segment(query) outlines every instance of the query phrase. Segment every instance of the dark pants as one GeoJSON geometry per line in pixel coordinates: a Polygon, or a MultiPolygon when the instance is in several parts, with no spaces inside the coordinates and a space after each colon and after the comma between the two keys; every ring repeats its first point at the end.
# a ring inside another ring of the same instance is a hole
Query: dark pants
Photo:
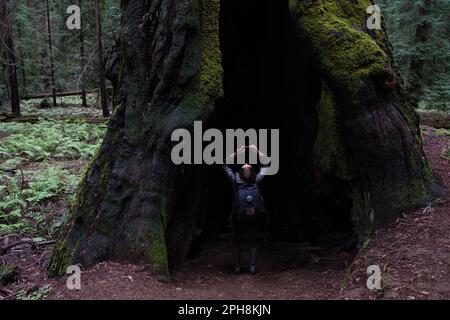
{"type": "Polygon", "coordinates": [[[261,229],[261,223],[260,219],[254,219],[247,221],[234,221],[232,224],[232,235],[233,257],[233,262],[235,267],[240,266],[240,254],[242,243],[246,238],[250,248],[250,265],[256,266],[257,250],[257,241],[258,233],[261,229]]]}

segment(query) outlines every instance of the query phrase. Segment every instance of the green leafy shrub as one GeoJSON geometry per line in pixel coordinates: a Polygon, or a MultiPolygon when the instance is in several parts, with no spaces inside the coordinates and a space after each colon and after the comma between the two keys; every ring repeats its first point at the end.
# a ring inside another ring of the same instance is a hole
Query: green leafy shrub
{"type": "Polygon", "coordinates": [[[60,176],[65,172],[57,168],[53,167],[49,167],[40,173],[34,181],[30,182],[28,189],[23,190],[22,195],[26,197],[26,201],[31,204],[36,204],[40,202],[51,198],[59,194],[64,188],[64,183],[60,176]]]}

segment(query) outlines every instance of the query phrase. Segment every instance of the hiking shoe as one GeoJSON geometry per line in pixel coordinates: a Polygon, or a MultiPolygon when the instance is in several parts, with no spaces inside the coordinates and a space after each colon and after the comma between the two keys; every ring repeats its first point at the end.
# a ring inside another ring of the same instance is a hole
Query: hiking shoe
{"type": "Polygon", "coordinates": [[[254,265],[250,266],[250,273],[253,275],[257,274],[256,273],[256,267],[257,266],[254,265]]]}

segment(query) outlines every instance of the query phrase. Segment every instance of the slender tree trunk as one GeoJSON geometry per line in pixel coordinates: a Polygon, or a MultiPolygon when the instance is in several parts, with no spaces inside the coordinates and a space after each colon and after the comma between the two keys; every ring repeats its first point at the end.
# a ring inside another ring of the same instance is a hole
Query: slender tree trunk
{"type": "MultiPolygon", "coordinates": [[[[414,103],[417,104],[420,102],[423,91],[424,70],[424,66],[425,58],[423,52],[411,60],[409,69],[410,73],[410,79],[407,90],[409,93],[414,103]]],[[[426,20],[430,12],[432,4],[432,0],[425,0],[423,3],[417,6],[411,3],[412,10],[417,10],[420,17],[420,21],[416,27],[415,32],[415,42],[417,46],[418,44],[419,52],[427,44],[431,29],[432,26],[430,21],[426,20]]]]}
{"type": "Polygon", "coordinates": [[[46,4],[47,24],[48,37],[49,53],[50,65],[51,75],[52,91],[53,97],[52,95],[53,101],[53,107],[57,107],[56,89],[55,74],[53,57],[52,36],[51,28],[50,11],[49,0],[46,0],[46,4]]]}
{"type": "Polygon", "coordinates": [[[84,27],[83,20],[83,13],[82,0],[79,0],[79,6],[81,10],[81,28],[79,32],[80,46],[80,51],[81,71],[81,75],[80,79],[81,83],[82,93],[81,98],[82,96],[82,105],[83,107],[87,107],[86,91],[85,84],[85,71],[86,66],[85,51],[84,27]]]}
{"type": "MultiPolygon", "coordinates": [[[[20,54],[20,64],[21,68],[22,84],[22,96],[26,95],[27,93],[27,83],[25,65],[25,60],[24,56],[23,51],[21,48],[19,52],[20,54]]],[[[17,22],[18,32],[19,42],[21,42],[22,38],[21,22],[17,22]]]]}
{"type": "Polygon", "coordinates": [[[103,58],[102,32],[101,18],[100,5],[100,0],[96,0],[95,3],[96,30],[98,53],[99,76],[100,88],[101,103],[104,117],[109,117],[110,113],[109,113],[107,92],[106,89],[106,85],[105,70],[103,58]]]}
{"type": "MultiPolygon", "coordinates": [[[[322,201],[316,199],[310,170],[316,161],[323,177],[331,176],[337,187],[324,186],[329,202],[344,210],[362,244],[375,228],[392,220],[404,209],[428,202],[433,177],[423,152],[417,114],[406,102],[396,74],[391,49],[384,31],[366,30],[366,9],[372,1],[354,0],[352,6],[337,0],[275,2],[216,0],[157,0],[153,1],[129,0],[123,2],[119,60],[114,63],[120,67],[115,90],[117,106],[110,120],[107,133],[80,186],[68,221],[55,248],[49,266],[50,274],[64,274],[67,265],[79,263],[88,266],[107,259],[149,263],[167,280],[170,267],[183,264],[193,243],[214,223],[226,223],[229,203],[227,182],[219,166],[175,166],[171,160],[171,133],[178,128],[193,129],[193,122],[198,119],[215,128],[280,128],[280,173],[266,180],[265,196],[273,210],[269,210],[278,222],[273,228],[281,236],[288,232],[295,235],[312,226],[306,214],[323,205],[322,201]],[[261,53],[262,48],[273,51],[261,53]]],[[[333,213],[331,219],[343,214],[323,206],[322,212],[333,213]]]]}
{"type": "Polygon", "coordinates": [[[2,38],[0,41],[2,41],[3,51],[6,65],[7,63],[6,69],[7,75],[10,94],[11,108],[11,112],[16,115],[20,116],[20,102],[18,85],[17,70],[17,62],[13,39],[12,29],[11,24],[11,2],[8,0],[2,0],[3,23],[2,38]]]}

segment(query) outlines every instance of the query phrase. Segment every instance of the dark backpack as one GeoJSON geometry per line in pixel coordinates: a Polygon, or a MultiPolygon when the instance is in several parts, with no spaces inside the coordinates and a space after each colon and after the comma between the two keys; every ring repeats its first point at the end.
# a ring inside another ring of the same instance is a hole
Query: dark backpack
{"type": "Polygon", "coordinates": [[[238,199],[237,203],[238,207],[237,209],[238,215],[240,220],[247,220],[260,217],[265,213],[263,198],[256,184],[243,184],[238,187],[237,194],[238,199]]]}

